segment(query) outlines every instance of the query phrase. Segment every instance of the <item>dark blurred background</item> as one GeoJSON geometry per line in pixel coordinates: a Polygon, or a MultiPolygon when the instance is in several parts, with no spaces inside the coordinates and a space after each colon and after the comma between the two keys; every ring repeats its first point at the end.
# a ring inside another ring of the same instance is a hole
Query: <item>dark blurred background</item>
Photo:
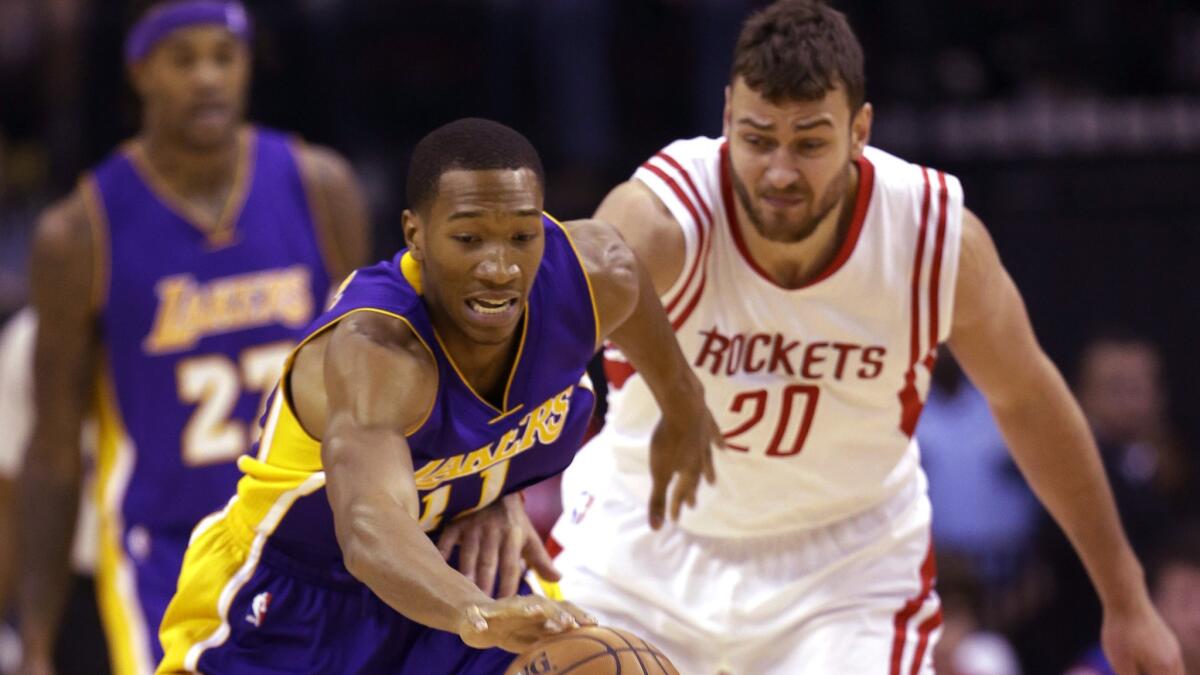
{"type": "MultiPolygon", "coordinates": [[[[1079,389],[1087,346],[1114,334],[1154,353],[1150,385],[1160,399],[1152,436],[1163,437],[1145,470],[1128,470],[1130,439],[1105,458],[1116,482],[1126,470],[1154,503],[1147,527],[1163,526],[1198,509],[1195,448],[1200,447],[1200,361],[1193,356],[1200,306],[1200,35],[1200,2],[1161,0],[845,0],[832,3],[850,16],[865,49],[869,100],[876,106],[873,144],[913,161],[949,170],[963,179],[968,205],[988,224],[1049,354],[1079,389]]],[[[718,133],[731,50],[742,18],[761,3],[744,0],[275,0],[247,3],[257,24],[251,118],[337,148],[351,159],[368,187],[375,227],[375,253],[381,257],[399,248],[404,175],[412,143],[437,125],[461,116],[487,116],[515,126],[533,139],[548,166],[547,209],[564,219],[589,215],[606,192],[658,149],[675,138],[718,133]]],[[[137,103],[124,77],[119,50],[135,4],[111,0],[0,0],[0,317],[24,304],[30,231],[38,209],[66,193],[83,170],[137,130],[137,103]]],[[[975,561],[972,608],[982,625],[1012,640],[1026,672],[1062,672],[1082,648],[1072,641],[1037,639],[1049,626],[1019,593],[1044,598],[1072,573],[1051,560],[1063,542],[1034,507],[1014,560],[997,567],[975,561]]],[[[1095,640],[1095,608],[1071,614],[1095,640]]],[[[936,454],[939,462],[954,461],[952,449],[936,454]]]]}

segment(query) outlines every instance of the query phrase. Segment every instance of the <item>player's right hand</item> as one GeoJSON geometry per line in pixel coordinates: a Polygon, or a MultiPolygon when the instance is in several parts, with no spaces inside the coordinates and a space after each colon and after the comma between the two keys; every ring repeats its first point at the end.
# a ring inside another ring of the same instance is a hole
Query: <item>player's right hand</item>
{"type": "Polygon", "coordinates": [[[670,491],[669,512],[671,519],[678,521],[684,504],[694,508],[701,478],[710,484],[715,483],[716,477],[712,454],[712,447],[725,448],[724,438],[705,403],[703,389],[698,380],[692,379],[684,393],[663,409],[663,414],[652,435],[649,454],[652,483],[648,508],[650,528],[657,530],[661,527],[668,512],[668,487],[674,485],[670,491]]]}
{"type": "Polygon", "coordinates": [[[492,602],[469,605],[464,611],[459,623],[458,633],[466,645],[479,649],[497,647],[513,653],[519,653],[540,640],[582,626],[596,625],[596,619],[571,603],[554,601],[540,596],[514,596],[492,602]]]}

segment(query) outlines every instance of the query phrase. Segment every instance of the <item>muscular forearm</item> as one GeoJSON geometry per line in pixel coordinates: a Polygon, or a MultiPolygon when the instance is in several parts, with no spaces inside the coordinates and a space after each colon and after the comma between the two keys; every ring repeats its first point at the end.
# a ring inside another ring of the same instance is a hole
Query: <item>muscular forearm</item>
{"type": "MultiPolygon", "coordinates": [[[[18,592],[21,630],[26,652],[32,655],[51,653],[70,583],[69,558],[77,514],[79,495],[79,471],[62,472],[27,460],[17,491],[18,571],[21,577],[18,592]]],[[[73,451],[78,456],[77,446],[73,451]]]]}
{"type": "MultiPolygon", "coordinates": [[[[679,403],[700,397],[680,396],[681,393],[695,393],[701,386],[682,352],[646,269],[639,263],[637,267],[639,277],[638,298],[632,313],[609,337],[621,350],[630,363],[643,378],[657,401],[671,401],[679,403]]],[[[659,406],[663,410],[674,409],[678,406],[659,406]]]]}
{"type": "Polygon", "coordinates": [[[1120,606],[1137,600],[1144,591],[1142,571],[1125,538],[1099,455],[1083,416],[1057,371],[1050,367],[1036,369],[1040,381],[1029,383],[1024,397],[1006,404],[993,405],[993,413],[1016,462],[1037,495],[1059,525],[1063,528],[1083,562],[1104,604],[1109,607],[1120,606]]]}
{"type": "Polygon", "coordinates": [[[389,508],[376,505],[362,505],[351,509],[356,514],[345,531],[345,537],[339,536],[348,569],[388,605],[408,618],[437,629],[457,633],[466,608],[470,605],[489,602],[490,598],[481,592],[472,582],[449,566],[434,545],[412,517],[399,505],[389,508]]]}

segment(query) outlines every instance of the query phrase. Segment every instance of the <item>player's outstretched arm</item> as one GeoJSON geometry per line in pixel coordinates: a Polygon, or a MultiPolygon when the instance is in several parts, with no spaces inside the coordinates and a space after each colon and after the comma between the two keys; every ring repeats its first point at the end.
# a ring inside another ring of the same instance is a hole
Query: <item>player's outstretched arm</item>
{"type": "Polygon", "coordinates": [[[646,382],[664,414],[651,440],[650,459],[653,483],[649,507],[650,525],[656,529],[661,526],[668,507],[668,488],[674,479],[669,502],[670,517],[678,519],[683,503],[693,506],[701,475],[711,483],[715,480],[711,445],[722,443],[721,436],[705,404],[703,387],[692,371],[676,340],[649,273],[614,227],[596,219],[567,223],[592,283],[600,322],[600,336],[615,343],[646,382]]]}
{"type": "Polygon", "coordinates": [[[20,475],[18,491],[19,611],[25,658],[24,672],[52,672],[52,653],[70,580],[69,554],[77,513],[81,473],[80,430],[93,383],[96,340],[94,300],[96,252],[82,197],[78,191],[43,214],[36,227],[31,264],[32,301],[39,321],[35,347],[34,373],[36,410],[31,440],[20,475]]]}
{"type": "MultiPolygon", "coordinates": [[[[343,320],[334,330],[325,351],[324,379],[328,411],[323,432],[322,459],[326,474],[326,491],[333,512],[336,534],[348,570],[395,610],[424,625],[459,634],[468,645],[481,648],[497,646],[516,652],[542,638],[577,625],[583,613],[540,597],[524,597],[493,601],[465,577],[449,567],[421,527],[421,516],[410,451],[404,433],[420,424],[431,407],[438,382],[433,358],[408,326],[395,318],[362,311],[343,320]]],[[[308,384],[293,379],[293,390],[308,384]]]]}
{"type": "Polygon", "coordinates": [[[1155,611],[1145,586],[1142,569],[1126,541],[1096,447],[1083,415],[1063,379],[1036,340],[1021,297],[1001,263],[984,225],[971,212],[965,212],[959,274],[956,284],[950,347],[965,371],[985,396],[1018,466],[1044,504],[1068,536],[1085,565],[1105,608],[1103,643],[1112,665],[1120,675],[1143,673],[1183,674],[1178,645],[1155,611]]]}

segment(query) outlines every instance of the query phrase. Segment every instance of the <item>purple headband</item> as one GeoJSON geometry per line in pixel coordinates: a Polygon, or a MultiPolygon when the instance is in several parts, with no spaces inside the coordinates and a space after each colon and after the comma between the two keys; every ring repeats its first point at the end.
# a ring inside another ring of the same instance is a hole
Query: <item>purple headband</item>
{"type": "Polygon", "coordinates": [[[178,0],[158,7],[140,19],[131,30],[125,42],[124,53],[126,65],[132,65],[147,56],[154,46],[173,31],[194,25],[213,24],[222,26],[248,45],[253,32],[243,4],[235,1],[201,0],[178,0]]]}

